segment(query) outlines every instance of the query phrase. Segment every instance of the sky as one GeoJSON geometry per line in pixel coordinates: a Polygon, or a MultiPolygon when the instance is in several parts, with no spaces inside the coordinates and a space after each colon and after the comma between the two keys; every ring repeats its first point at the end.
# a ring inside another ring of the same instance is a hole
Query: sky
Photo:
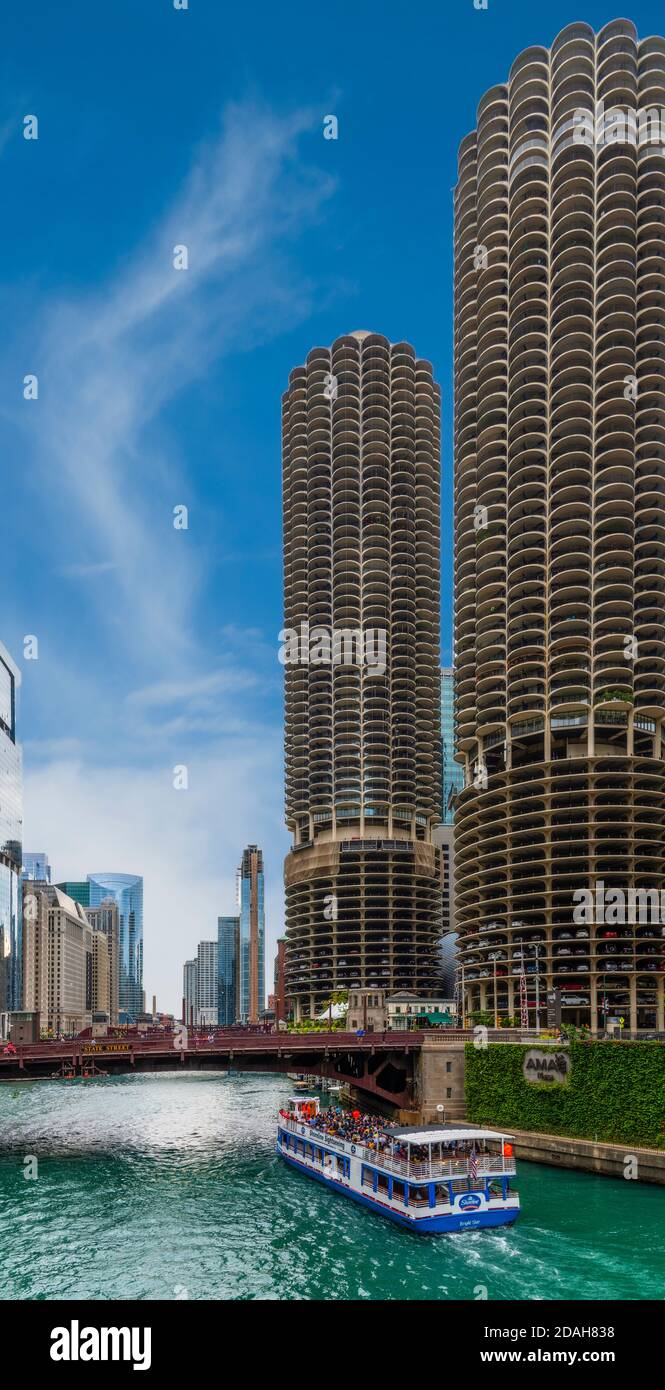
{"type": "MultiPolygon", "coordinates": [[[[0,29],[0,154],[3,188],[0,367],[1,546],[0,635],[22,670],[19,735],[25,751],[24,849],[48,852],[56,880],[105,871],[144,875],[144,984],[161,1008],[179,1012],[183,963],[235,905],[235,870],[247,842],[262,845],[266,867],[267,979],[283,919],[282,864],[290,842],[283,823],[282,668],[277,659],[281,626],[280,403],[290,370],[314,347],[361,328],[410,342],[434,367],[443,398],[442,663],[451,661],[452,200],[458,143],[474,125],[476,105],[487,88],[503,81],[521,48],[550,43],[565,24],[582,19],[597,29],[623,13],[603,4],[526,4],[495,0],[478,10],[471,0],[341,0],[325,7],[293,0],[287,6],[175,0],[31,1],[29,6],[4,6],[0,29]],[[324,139],[324,116],[337,116],[338,139],[324,139]],[[37,116],[37,140],[24,139],[25,116],[37,116]],[[188,269],[174,268],[175,246],[187,246],[188,269]],[[25,377],[37,376],[37,399],[25,399],[25,377]],[[175,509],[185,507],[188,527],[174,527],[175,509]]],[[[643,36],[665,31],[662,7],[639,2],[623,12],[643,36]]]]}

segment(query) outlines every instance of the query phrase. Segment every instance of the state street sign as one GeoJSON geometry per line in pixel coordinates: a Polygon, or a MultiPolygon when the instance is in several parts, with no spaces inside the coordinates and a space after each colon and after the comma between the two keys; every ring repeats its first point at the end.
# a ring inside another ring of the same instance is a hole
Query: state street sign
{"type": "Polygon", "coordinates": [[[569,1054],[563,1051],[528,1049],[523,1060],[523,1075],[526,1080],[533,1083],[554,1083],[563,1084],[568,1081],[571,1067],[571,1060],[569,1054]]]}

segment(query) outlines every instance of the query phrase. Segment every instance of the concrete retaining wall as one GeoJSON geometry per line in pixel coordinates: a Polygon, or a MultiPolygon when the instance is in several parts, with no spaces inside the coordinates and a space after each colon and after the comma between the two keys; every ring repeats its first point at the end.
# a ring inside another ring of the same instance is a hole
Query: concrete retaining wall
{"type": "Polygon", "coordinates": [[[616,1144],[513,1130],[515,1138],[515,1154],[518,1160],[525,1160],[596,1173],[623,1179],[629,1173],[637,1174],[638,1181],[665,1185],[665,1150],[661,1151],[616,1144]],[[632,1158],[634,1164],[626,1163],[632,1158]]]}

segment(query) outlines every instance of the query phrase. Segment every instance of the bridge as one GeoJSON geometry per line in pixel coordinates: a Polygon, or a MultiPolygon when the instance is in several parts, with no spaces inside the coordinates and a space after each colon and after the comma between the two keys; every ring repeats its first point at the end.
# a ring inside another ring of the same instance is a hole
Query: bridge
{"type": "Polygon", "coordinates": [[[367,1096],[402,1111],[413,1111],[417,1088],[417,1068],[425,1034],[417,1032],[358,1034],[335,1032],[304,1035],[279,1033],[223,1032],[217,1030],[210,1040],[182,1033],[123,1037],[81,1038],[18,1045],[9,1055],[0,1048],[0,1081],[53,1079],[185,1070],[228,1070],[314,1074],[348,1084],[367,1096]]]}

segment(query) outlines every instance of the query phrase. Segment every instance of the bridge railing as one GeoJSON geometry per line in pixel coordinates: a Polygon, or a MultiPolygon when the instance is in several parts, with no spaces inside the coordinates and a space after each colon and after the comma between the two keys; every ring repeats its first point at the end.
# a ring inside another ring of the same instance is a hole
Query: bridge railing
{"type": "Polygon", "coordinates": [[[104,1054],[119,1056],[162,1054],[223,1054],[249,1052],[299,1056],[303,1054],[320,1054],[325,1051],[367,1053],[376,1048],[404,1053],[416,1051],[422,1042],[423,1034],[419,1032],[394,1032],[368,1033],[359,1038],[356,1033],[318,1033],[306,1035],[217,1030],[212,1038],[194,1036],[192,1032],[144,1036],[79,1037],[66,1039],[42,1040],[38,1043],[20,1044],[10,1054],[0,1042],[0,1065],[4,1062],[74,1058],[104,1054]]]}

